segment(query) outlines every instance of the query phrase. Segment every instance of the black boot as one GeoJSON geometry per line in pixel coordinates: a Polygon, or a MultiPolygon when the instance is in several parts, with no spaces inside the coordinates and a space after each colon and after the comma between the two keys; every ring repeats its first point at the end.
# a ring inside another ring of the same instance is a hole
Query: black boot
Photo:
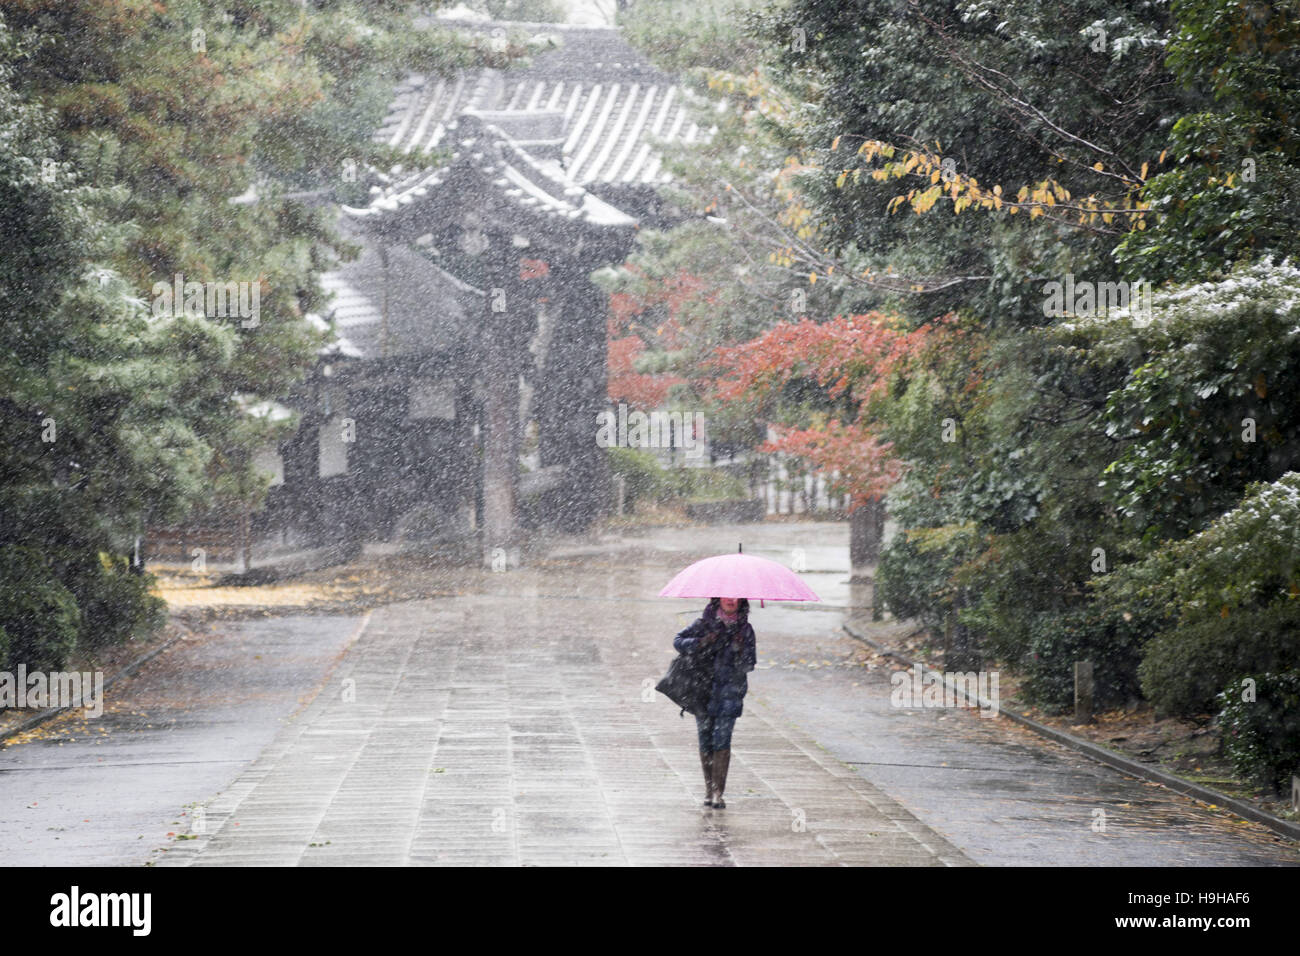
{"type": "Polygon", "coordinates": [[[706,796],[703,802],[704,807],[711,807],[713,799],[713,768],[714,764],[712,752],[700,750],[700,755],[706,786],[706,796]]]}
{"type": "Polygon", "coordinates": [[[712,788],[714,796],[712,806],[718,810],[726,807],[723,797],[729,765],[730,749],[714,751],[713,756],[712,788]]]}

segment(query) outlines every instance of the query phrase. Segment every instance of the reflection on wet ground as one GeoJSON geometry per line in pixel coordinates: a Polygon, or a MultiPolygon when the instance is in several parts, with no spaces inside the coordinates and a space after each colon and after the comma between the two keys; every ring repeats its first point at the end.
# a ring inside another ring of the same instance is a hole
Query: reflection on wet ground
{"type": "Polygon", "coordinates": [[[1267,831],[1089,760],[1015,725],[964,710],[908,710],[891,707],[888,668],[868,666],[860,645],[838,630],[846,615],[870,602],[869,587],[848,584],[846,525],[771,523],[750,527],[665,529],[595,542],[575,542],[528,568],[499,573],[464,568],[438,575],[428,598],[377,610],[347,652],[359,618],[303,615],[230,624],[214,637],[175,648],[123,689],[100,720],[58,725],[47,738],[0,752],[0,859],[7,863],[106,862],[341,864],[1001,865],[1294,864],[1296,852],[1267,831]],[[747,552],[802,566],[823,604],[753,607],[760,662],[735,733],[726,811],[701,809],[703,790],[693,722],[651,689],[672,658],[671,638],[705,603],[655,597],[674,571],[695,558],[733,549],[738,539],[747,552]],[[204,827],[195,832],[187,804],[202,804],[204,827]]]}

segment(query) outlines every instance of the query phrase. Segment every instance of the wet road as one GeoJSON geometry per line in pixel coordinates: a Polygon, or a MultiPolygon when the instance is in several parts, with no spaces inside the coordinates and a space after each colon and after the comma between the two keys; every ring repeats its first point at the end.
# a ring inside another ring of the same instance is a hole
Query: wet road
{"type": "Polygon", "coordinates": [[[0,865],[140,865],[157,854],[157,847],[171,844],[168,833],[190,834],[195,827],[194,808],[230,783],[272,740],[294,713],[310,700],[359,629],[360,617],[302,616],[222,624],[213,634],[182,642],[153,660],[136,675],[106,689],[104,714],[91,720],[74,711],[36,729],[28,742],[13,744],[0,751],[0,865]]]}
{"type": "Polygon", "coordinates": [[[338,864],[593,863],[603,864],[1214,865],[1296,864],[1297,852],[1269,832],[1088,760],[1012,724],[961,710],[907,710],[890,707],[888,673],[858,665],[860,646],[837,629],[863,598],[847,585],[847,525],[773,523],[739,528],[658,530],[643,536],[563,547],[538,566],[496,574],[463,569],[437,581],[463,593],[379,609],[344,655],[359,621],[347,617],[290,618],[243,624],[197,646],[180,646],[146,669],[90,738],[36,741],[0,752],[0,859],[7,863],[113,862],[338,864]],[[692,558],[733,548],[741,536],[747,552],[803,564],[824,605],[753,608],[760,663],[735,732],[727,811],[705,811],[693,723],[650,689],[672,659],[671,636],[699,613],[697,603],[653,598],[672,572],[692,558]],[[184,842],[164,835],[188,830],[185,803],[202,802],[207,830],[184,842]]]}

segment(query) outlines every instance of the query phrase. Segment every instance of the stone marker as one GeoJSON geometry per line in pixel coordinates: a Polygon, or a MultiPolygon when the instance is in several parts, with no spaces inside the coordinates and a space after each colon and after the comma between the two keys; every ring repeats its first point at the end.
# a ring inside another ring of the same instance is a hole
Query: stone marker
{"type": "Polygon", "coordinates": [[[1094,680],[1094,670],[1092,661],[1076,661],[1074,665],[1075,709],[1075,724],[1091,723],[1093,714],[1094,680]]]}

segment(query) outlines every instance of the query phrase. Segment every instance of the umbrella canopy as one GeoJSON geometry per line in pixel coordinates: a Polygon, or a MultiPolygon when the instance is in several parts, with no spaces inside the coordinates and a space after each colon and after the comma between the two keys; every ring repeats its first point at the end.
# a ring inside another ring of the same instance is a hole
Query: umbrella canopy
{"type": "Polygon", "coordinates": [[[819,597],[793,572],[777,562],[763,558],[738,553],[720,555],[698,561],[678,573],[660,593],[661,597],[705,598],[718,597],[779,600],[784,601],[820,601],[819,597]]]}

